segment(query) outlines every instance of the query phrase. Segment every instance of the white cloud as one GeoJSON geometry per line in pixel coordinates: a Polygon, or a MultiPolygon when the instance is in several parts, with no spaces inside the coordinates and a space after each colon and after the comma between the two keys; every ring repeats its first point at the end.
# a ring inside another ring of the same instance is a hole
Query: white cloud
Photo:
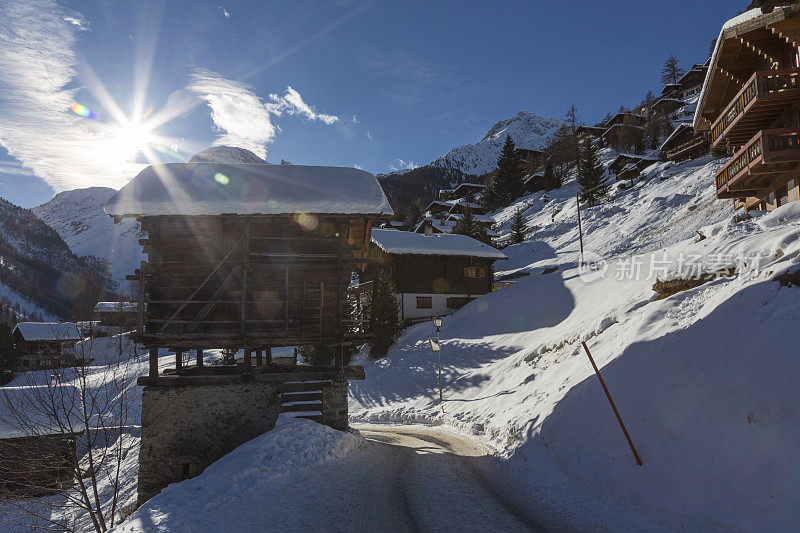
{"type": "Polygon", "coordinates": [[[228,19],[230,18],[230,12],[226,10],[223,6],[220,5],[219,8],[222,12],[225,18],[228,19]]]}
{"type": "Polygon", "coordinates": [[[366,135],[369,140],[373,140],[373,136],[370,131],[366,131],[366,135]]]}
{"type": "Polygon", "coordinates": [[[407,161],[397,158],[389,165],[389,172],[392,172],[400,170],[411,170],[416,168],[419,166],[415,162],[411,161],[407,161]]]}
{"type": "Polygon", "coordinates": [[[304,116],[310,120],[318,120],[328,125],[335,123],[339,118],[332,115],[317,113],[308,105],[303,100],[300,94],[290,86],[287,86],[286,93],[282,98],[274,94],[270,95],[276,114],[280,115],[281,112],[285,112],[290,115],[299,115],[304,116]]]}
{"type": "Polygon", "coordinates": [[[223,133],[213,144],[235,146],[250,150],[262,158],[266,158],[266,145],[271,141],[280,129],[271,122],[271,110],[255,94],[252,88],[242,83],[224,78],[213,72],[198,68],[191,76],[191,82],[187,88],[207,103],[211,110],[211,117],[215,127],[223,133]]]}
{"type": "Polygon", "coordinates": [[[0,79],[2,83],[0,94],[0,142],[12,156],[58,191],[95,185],[121,186],[142,167],[115,156],[121,151],[113,145],[116,130],[108,125],[71,114],[69,109],[74,100],[76,90],[64,88],[74,82],[76,58],[73,49],[76,40],[75,32],[89,27],[80,16],[67,12],[50,0],[21,0],[4,3],[0,32],[0,79]]]}
{"type": "Polygon", "coordinates": [[[357,115],[355,114],[353,114],[351,120],[353,124],[357,124],[359,123],[359,119],[357,115]]]}
{"type": "Polygon", "coordinates": [[[287,87],[286,94],[282,97],[271,93],[269,102],[262,102],[252,87],[237,81],[227,79],[209,70],[197,69],[191,76],[191,82],[187,88],[206,102],[211,109],[211,117],[215,126],[222,134],[213,144],[237,146],[251,150],[260,157],[266,158],[266,147],[281,130],[272,121],[273,116],[292,115],[299,115],[311,120],[317,120],[329,125],[339,120],[336,116],[318,113],[310,106],[304,102],[300,94],[291,87],[287,87]]]}

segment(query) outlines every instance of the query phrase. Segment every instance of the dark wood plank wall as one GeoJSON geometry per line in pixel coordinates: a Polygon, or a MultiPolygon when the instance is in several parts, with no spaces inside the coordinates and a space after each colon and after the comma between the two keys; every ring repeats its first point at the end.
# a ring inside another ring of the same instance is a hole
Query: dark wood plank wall
{"type": "Polygon", "coordinates": [[[344,335],[340,302],[352,271],[359,265],[353,259],[369,237],[369,224],[363,219],[301,215],[266,217],[155,217],[143,219],[143,227],[149,236],[144,242],[149,264],[145,287],[148,302],[145,318],[146,330],[143,338],[155,346],[154,335],[172,339],[169,345],[176,346],[175,337],[196,343],[204,337],[226,337],[232,342],[242,339],[243,332],[249,341],[263,344],[335,341],[344,335]],[[242,332],[241,316],[243,302],[245,322],[242,332]],[[249,226],[245,238],[245,223],[249,226]]]}
{"type": "Polygon", "coordinates": [[[378,250],[372,253],[379,259],[381,266],[367,270],[362,281],[374,280],[378,268],[386,268],[397,291],[401,293],[464,294],[479,295],[491,292],[493,276],[492,271],[493,260],[488,258],[455,256],[423,255],[391,255],[378,250]],[[470,266],[484,267],[486,275],[482,278],[466,278],[463,270],[470,266]]]}

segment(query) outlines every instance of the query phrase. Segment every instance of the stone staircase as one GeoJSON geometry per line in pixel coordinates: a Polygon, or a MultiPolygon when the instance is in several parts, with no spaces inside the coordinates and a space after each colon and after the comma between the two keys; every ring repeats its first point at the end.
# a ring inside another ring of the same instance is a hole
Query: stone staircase
{"type": "Polygon", "coordinates": [[[280,398],[281,412],[289,412],[296,418],[304,418],[316,421],[321,423],[323,420],[322,411],[323,407],[323,396],[322,389],[324,384],[329,382],[325,380],[305,380],[303,381],[296,381],[284,382],[281,386],[280,398]]]}

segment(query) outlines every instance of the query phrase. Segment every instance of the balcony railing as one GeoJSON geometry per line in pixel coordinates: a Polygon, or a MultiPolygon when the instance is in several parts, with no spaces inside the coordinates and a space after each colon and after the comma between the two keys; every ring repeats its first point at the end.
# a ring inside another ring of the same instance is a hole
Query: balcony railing
{"type": "Polygon", "coordinates": [[[800,93],[800,69],[796,68],[760,71],[754,73],[720,115],[711,127],[712,146],[718,146],[734,127],[743,120],[748,111],[762,103],[764,108],[755,121],[751,126],[760,129],[771,124],[775,117],[781,115],[783,106],[790,105],[800,93]]]}
{"type": "Polygon", "coordinates": [[[776,166],[782,163],[800,162],[800,129],[775,129],[761,131],[731,157],[729,161],[715,175],[718,197],[733,197],[731,190],[738,191],[741,197],[746,193],[763,188],[752,184],[741,183],[744,176],[748,175],[754,170],[758,170],[757,175],[762,177],[784,172],[776,166]]]}

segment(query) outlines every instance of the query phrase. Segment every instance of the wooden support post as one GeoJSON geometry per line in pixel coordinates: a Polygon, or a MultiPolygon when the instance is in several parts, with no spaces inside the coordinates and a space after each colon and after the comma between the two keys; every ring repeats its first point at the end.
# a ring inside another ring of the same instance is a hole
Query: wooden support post
{"type": "Polygon", "coordinates": [[[260,349],[256,349],[256,366],[262,366],[263,364],[263,355],[262,357],[263,352],[262,349],[258,348],[260,349]]]}
{"type": "Polygon", "coordinates": [[[183,351],[179,350],[176,350],[175,354],[176,360],[176,369],[177,371],[181,371],[183,366],[183,351]]]}
{"type": "Polygon", "coordinates": [[[196,351],[196,365],[199,367],[203,367],[204,365],[203,353],[203,349],[201,348],[197,348],[196,351]]]}
{"type": "Polygon", "coordinates": [[[137,300],[137,328],[140,335],[144,333],[144,306],[145,284],[145,268],[147,263],[143,261],[140,262],[138,285],[137,300]]]}
{"type": "Polygon", "coordinates": [[[266,347],[265,352],[266,363],[271,363],[273,362],[272,353],[272,347],[266,347]]]}
{"type": "MultiPolygon", "coordinates": [[[[250,226],[249,221],[244,223],[243,231],[244,235],[243,248],[242,252],[241,295],[240,324],[240,333],[244,338],[246,331],[246,312],[247,290],[247,275],[250,251],[249,248],[249,230],[250,226]]],[[[249,356],[247,350],[245,350],[246,360],[249,356]]]]}
{"type": "Polygon", "coordinates": [[[252,364],[251,355],[252,357],[251,349],[246,347],[245,349],[244,347],[244,366],[245,372],[250,372],[251,370],[252,364]]]}
{"type": "Polygon", "coordinates": [[[343,358],[344,344],[340,343],[335,353],[335,377],[336,381],[344,381],[343,362],[343,358]]]}
{"type": "Polygon", "coordinates": [[[149,353],[149,377],[153,378],[157,378],[159,373],[158,366],[158,348],[150,348],[149,353]]]}

